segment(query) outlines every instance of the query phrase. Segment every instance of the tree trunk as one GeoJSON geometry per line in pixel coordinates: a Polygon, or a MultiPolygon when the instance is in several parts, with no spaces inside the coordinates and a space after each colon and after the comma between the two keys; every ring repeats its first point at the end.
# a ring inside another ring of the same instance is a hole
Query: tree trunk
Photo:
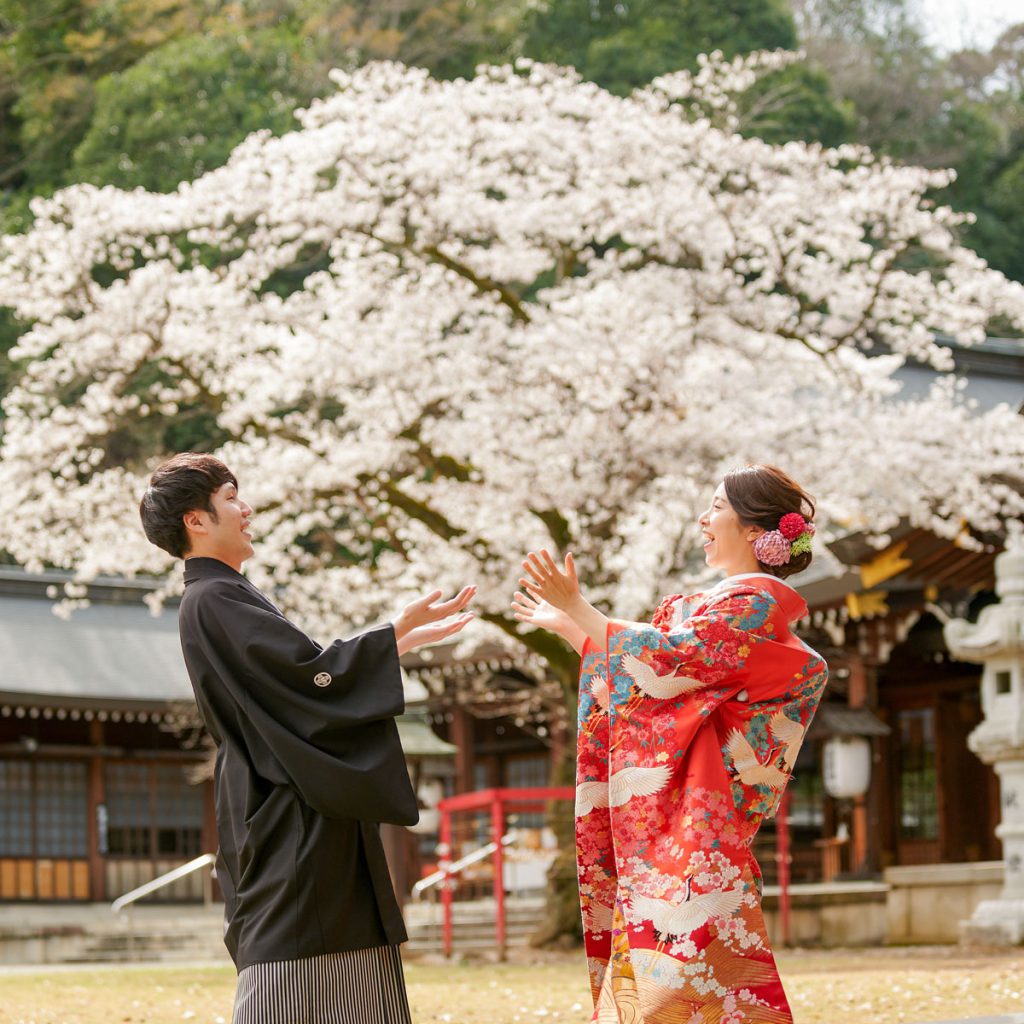
{"type": "MultiPolygon", "coordinates": [[[[579,946],[583,939],[576,866],[574,801],[559,801],[551,804],[548,813],[548,826],[554,831],[558,844],[558,854],[548,873],[546,916],[530,940],[533,946],[579,946]]],[[[562,678],[568,714],[565,734],[559,746],[561,755],[552,764],[551,785],[575,785],[577,680],[574,675],[571,679],[562,678]]]]}

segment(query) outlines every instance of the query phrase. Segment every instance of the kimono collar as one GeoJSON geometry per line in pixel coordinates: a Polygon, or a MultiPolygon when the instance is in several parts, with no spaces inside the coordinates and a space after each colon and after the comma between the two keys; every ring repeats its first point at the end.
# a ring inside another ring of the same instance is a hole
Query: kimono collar
{"type": "Polygon", "coordinates": [[[717,590],[745,584],[756,586],[768,591],[776,601],[787,622],[791,623],[806,616],[808,611],[806,601],[793,587],[774,575],[766,573],[755,572],[733,575],[719,582],[713,589],[717,590]]]}
{"type": "Polygon", "coordinates": [[[219,577],[240,580],[245,580],[244,576],[226,563],[216,558],[196,556],[185,559],[184,580],[185,585],[200,579],[219,577]]]}

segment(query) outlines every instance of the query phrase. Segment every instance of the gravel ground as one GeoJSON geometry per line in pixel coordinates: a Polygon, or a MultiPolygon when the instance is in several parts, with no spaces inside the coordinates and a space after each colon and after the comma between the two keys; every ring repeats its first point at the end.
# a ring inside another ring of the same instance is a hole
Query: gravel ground
{"type": "MultiPolygon", "coordinates": [[[[829,951],[792,951],[779,954],[780,968],[798,1024],[911,1024],[1024,1012],[1024,950],[980,950],[968,952],[946,946],[829,951]]],[[[119,966],[90,968],[19,968],[0,971],[0,1023],[9,1024],[219,1024],[229,1023],[234,977],[232,970],[221,966],[119,966]]],[[[406,967],[415,1024],[586,1024],[590,1016],[584,964],[579,954],[533,954],[510,964],[413,962],[406,967]]]]}
{"type": "Polygon", "coordinates": [[[1024,950],[974,950],[967,952],[954,947],[895,947],[840,951],[798,951],[779,954],[780,969],[798,1024],[837,1024],[848,1021],[860,1024],[891,1024],[942,1021],[1024,1012],[1024,950]]]}

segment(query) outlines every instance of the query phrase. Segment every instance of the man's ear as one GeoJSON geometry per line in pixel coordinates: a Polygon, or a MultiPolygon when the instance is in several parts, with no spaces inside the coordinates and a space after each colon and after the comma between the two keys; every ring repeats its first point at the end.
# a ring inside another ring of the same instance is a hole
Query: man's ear
{"type": "Polygon", "coordinates": [[[185,513],[183,517],[183,523],[188,533],[205,534],[209,531],[201,510],[195,509],[185,513]]]}

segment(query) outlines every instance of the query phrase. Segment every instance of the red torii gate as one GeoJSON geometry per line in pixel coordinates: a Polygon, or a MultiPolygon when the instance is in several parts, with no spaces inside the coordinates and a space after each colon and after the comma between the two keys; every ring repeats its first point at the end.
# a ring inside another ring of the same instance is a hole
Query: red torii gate
{"type": "Polygon", "coordinates": [[[452,893],[450,869],[452,847],[452,813],[490,809],[492,841],[494,845],[494,888],[496,907],[496,943],[499,960],[504,960],[506,952],[506,913],[505,909],[503,840],[505,835],[505,817],[507,808],[536,809],[549,802],[575,799],[575,789],[571,786],[554,787],[489,789],[461,794],[441,800],[437,805],[441,815],[439,841],[439,868],[445,876],[441,886],[443,953],[450,958],[452,951],[452,893]]]}

